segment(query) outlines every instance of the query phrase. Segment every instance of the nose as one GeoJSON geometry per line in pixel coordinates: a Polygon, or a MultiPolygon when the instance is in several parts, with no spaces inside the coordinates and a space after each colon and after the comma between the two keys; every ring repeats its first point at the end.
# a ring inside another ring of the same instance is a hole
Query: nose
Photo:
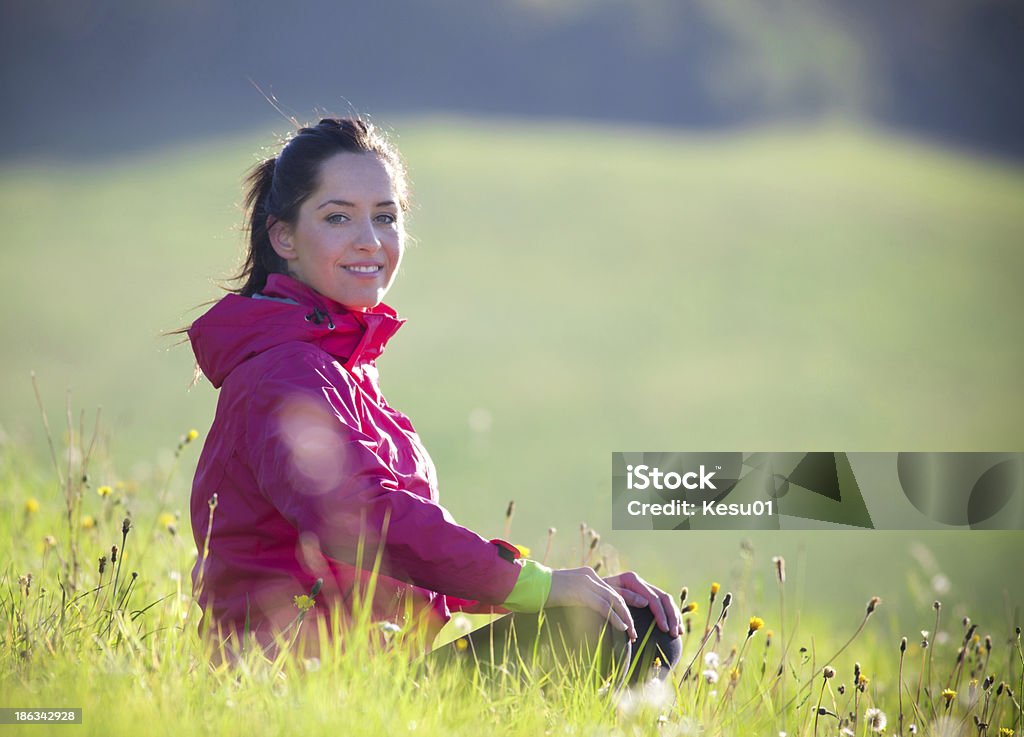
{"type": "Polygon", "coordinates": [[[372,252],[380,249],[382,245],[374,227],[374,224],[370,218],[365,218],[361,220],[361,226],[357,234],[355,243],[355,247],[361,250],[372,252]]]}

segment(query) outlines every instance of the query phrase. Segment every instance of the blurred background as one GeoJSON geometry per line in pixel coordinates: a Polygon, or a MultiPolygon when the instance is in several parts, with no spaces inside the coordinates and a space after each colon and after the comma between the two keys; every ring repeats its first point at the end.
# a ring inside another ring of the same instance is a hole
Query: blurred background
{"type": "MultiPolygon", "coordinates": [[[[495,0],[429,0],[393,3],[14,0],[0,5],[0,206],[6,266],[1,272],[0,441],[38,477],[48,477],[46,439],[29,375],[35,372],[57,446],[64,441],[69,391],[74,426],[89,427],[102,405],[94,484],[122,482],[133,514],[184,513],[198,446],[186,448],[171,483],[168,510],[155,507],[183,433],[208,430],[217,395],[204,380],[191,390],[192,352],[163,333],[189,324],[239,265],[241,177],[298,120],[358,111],[391,130],[410,167],[414,191],[413,244],[389,300],[409,321],[378,363],[390,403],[411,416],[439,468],[443,500],[461,522],[487,536],[503,534],[507,503],[517,501],[511,536],[541,556],[550,527],[558,528],[549,562],[578,564],[591,538],[580,534],[582,522],[602,535],[591,560],[633,567],[665,588],[771,584],[771,555],[786,555],[813,616],[858,618],[874,593],[929,623],[931,598],[941,596],[992,627],[1016,619],[1023,585],[1005,566],[1024,552],[1024,533],[773,532],[612,532],[611,452],[634,450],[799,451],[1024,450],[1024,289],[1024,5],[1013,0],[907,0],[901,3],[776,0],[495,0]]],[[[0,504],[18,511],[25,490],[6,488],[0,504]]]]}

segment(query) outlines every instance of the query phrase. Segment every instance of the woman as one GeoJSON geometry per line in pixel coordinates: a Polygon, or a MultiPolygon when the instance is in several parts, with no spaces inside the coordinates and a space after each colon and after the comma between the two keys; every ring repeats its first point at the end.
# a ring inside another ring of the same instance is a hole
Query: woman
{"type": "MultiPolygon", "coordinates": [[[[205,614],[199,629],[220,632],[232,653],[247,630],[268,654],[276,652],[275,633],[287,632],[297,619],[296,596],[311,594],[322,579],[303,627],[316,633],[309,620],[336,609],[344,619],[378,554],[379,570],[371,605],[373,620],[426,627],[429,641],[455,610],[487,611],[571,613],[574,622],[587,611],[597,623],[620,632],[619,651],[627,658],[638,634],[633,618],[655,623],[663,664],[677,659],[681,617],[670,596],[630,573],[602,580],[589,568],[555,570],[519,557],[517,549],[502,540],[486,540],[456,523],[439,503],[435,468],[407,417],[389,406],[379,391],[375,360],[404,321],[382,302],[401,264],[405,242],[404,219],[408,204],[408,181],[399,155],[376,129],[359,119],[325,119],[315,126],[300,129],[276,156],[257,166],[248,179],[247,218],[249,247],[238,290],[220,300],[187,330],[200,368],[220,393],[216,414],[196,471],[191,504],[193,530],[200,555],[193,572],[194,592],[205,614]]],[[[316,652],[316,640],[307,643],[307,653],[316,652]]]]}

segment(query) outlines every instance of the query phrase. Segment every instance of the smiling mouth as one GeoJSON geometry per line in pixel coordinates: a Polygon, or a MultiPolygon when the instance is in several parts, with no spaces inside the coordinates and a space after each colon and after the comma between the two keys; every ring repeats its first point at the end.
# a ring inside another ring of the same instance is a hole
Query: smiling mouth
{"type": "Polygon", "coordinates": [[[383,270],[383,266],[379,265],[368,265],[364,266],[342,266],[347,271],[359,274],[375,274],[383,270]]]}

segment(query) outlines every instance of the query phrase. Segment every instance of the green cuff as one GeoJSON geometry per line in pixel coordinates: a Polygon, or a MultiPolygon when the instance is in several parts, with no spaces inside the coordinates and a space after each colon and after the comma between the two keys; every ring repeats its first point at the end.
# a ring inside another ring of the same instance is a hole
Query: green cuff
{"type": "Polygon", "coordinates": [[[543,608],[549,596],[552,579],[552,569],[538,562],[527,559],[520,559],[516,562],[522,569],[519,574],[517,581],[508,597],[501,605],[512,612],[537,612],[543,608]]]}

